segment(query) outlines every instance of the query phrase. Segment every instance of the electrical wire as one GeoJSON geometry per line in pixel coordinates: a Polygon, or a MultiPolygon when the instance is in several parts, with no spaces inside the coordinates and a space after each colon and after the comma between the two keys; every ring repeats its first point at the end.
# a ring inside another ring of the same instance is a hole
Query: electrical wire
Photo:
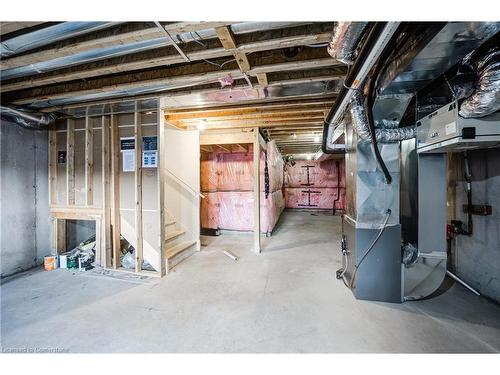
{"type": "MultiPolygon", "coordinates": [[[[189,32],[194,42],[208,49],[208,44],[205,43],[203,38],[201,37],[199,33],[195,31],[196,32],[194,32],[197,37],[197,39],[193,34],[193,32],[189,32]]],[[[215,62],[207,59],[202,59],[202,61],[203,61],[214,66],[218,66],[221,70],[226,64],[237,60],[234,58],[224,62],[221,64],[215,62]]]]}
{"type": "Polygon", "coordinates": [[[306,47],[315,48],[319,48],[326,47],[330,44],[328,43],[323,43],[321,44],[309,44],[305,45],[306,47]]]}
{"type": "Polygon", "coordinates": [[[384,231],[391,214],[391,210],[389,208],[386,212],[386,216],[381,229],[375,238],[364,253],[358,263],[354,265],[354,271],[352,276],[351,281],[349,284],[349,289],[352,289],[353,287],[357,272],[357,271],[359,267],[373,248],[376,243],[379,239],[384,231]]]}

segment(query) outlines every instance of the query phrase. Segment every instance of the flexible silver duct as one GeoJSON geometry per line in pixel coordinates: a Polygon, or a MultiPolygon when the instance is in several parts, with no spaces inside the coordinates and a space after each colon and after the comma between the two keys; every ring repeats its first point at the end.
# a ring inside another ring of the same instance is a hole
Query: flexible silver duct
{"type": "MultiPolygon", "coordinates": [[[[359,138],[364,141],[371,141],[370,132],[364,103],[364,99],[360,91],[356,90],[352,96],[350,104],[350,112],[353,126],[359,138]]],[[[393,128],[389,128],[379,128],[375,129],[377,141],[381,143],[391,143],[413,138],[416,136],[416,127],[393,128]]],[[[389,122],[386,124],[394,125],[393,123],[389,122]]]]}
{"type": "Polygon", "coordinates": [[[42,126],[47,125],[55,121],[57,117],[55,114],[38,114],[30,113],[18,110],[4,106],[0,106],[0,113],[1,117],[7,117],[11,119],[21,126],[27,127],[34,128],[42,126]]]}
{"type": "Polygon", "coordinates": [[[336,60],[349,65],[353,64],[356,56],[356,48],[366,27],[369,22],[337,22],[334,27],[332,38],[327,49],[329,54],[336,60]]]}
{"type": "Polygon", "coordinates": [[[485,55],[474,62],[470,62],[471,56],[467,56],[464,63],[470,65],[477,73],[479,78],[477,86],[473,94],[461,104],[459,113],[461,117],[472,118],[483,117],[500,110],[500,48],[493,46],[485,55]]]}
{"type": "Polygon", "coordinates": [[[1,42],[0,47],[0,54],[2,58],[7,57],[58,41],[110,27],[118,24],[121,22],[64,22],[59,24],[21,35],[1,42]]]}
{"type": "MultiPolygon", "coordinates": [[[[1,79],[2,81],[51,71],[62,68],[130,54],[167,46],[172,44],[172,41],[166,37],[149,39],[122,45],[121,44],[103,48],[99,48],[49,60],[18,67],[2,70],[1,79]]],[[[230,25],[234,34],[240,34],[291,27],[303,25],[307,23],[289,22],[243,22],[230,25]]],[[[195,32],[187,32],[171,36],[181,43],[197,41],[200,42],[205,39],[217,38],[217,34],[214,28],[210,28],[195,32]]]]}

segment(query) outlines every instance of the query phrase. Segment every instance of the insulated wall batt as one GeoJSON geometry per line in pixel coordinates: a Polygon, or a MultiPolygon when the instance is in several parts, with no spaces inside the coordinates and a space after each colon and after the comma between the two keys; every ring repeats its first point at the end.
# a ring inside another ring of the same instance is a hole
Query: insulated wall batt
{"type": "Polygon", "coordinates": [[[330,188],[337,187],[340,182],[340,187],[345,188],[345,165],[344,160],[338,160],[339,164],[339,174],[337,171],[336,160],[332,159],[328,159],[323,161],[297,161],[294,166],[288,166],[286,172],[286,179],[285,186],[294,188],[305,187],[313,187],[330,188]],[[338,174],[340,178],[336,178],[338,174]]]}
{"type": "Polygon", "coordinates": [[[219,202],[219,194],[216,192],[210,192],[205,194],[204,192],[205,198],[201,199],[201,207],[200,211],[201,215],[201,227],[207,229],[219,229],[219,211],[220,207],[219,202]]]}
{"type": "MultiPolygon", "coordinates": [[[[253,189],[254,178],[253,157],[253,145],[250,145],[248,152],[223,152],[217,151],[203,155],[201,162],[201,188],[206,198],[201,200],[201,227],[207,229],[222,229],[246,231],[252,231],[254,226],[253,215],[254,194],[253,189]]],[[[261,232],[271,232],[285,206],[283,194],[281,190],[283,185],[283,172],[284,162],[274,141],[267,143],[267,152],[260,153],[261,227],[261,232]],[[267,163],[268,186],[266,190],[265,168],[267,163]]]]}
{"type": "Polygon", "coordinates": [[[285,188],[285,193],[286,208],[320,209],[331,209],[344,210],[345,188],[340,188],[337,193],[337,188],[285,188]]]}
{"type": "MultiPolygon", "coordinates": [[[[254,201],[254,196],[253,192],[218,192],[219,215],[218,226],[220,229],[244,231],[252,231],[254,223],[253,220],[254,211],[253,207],[254,201]]],[[[260,203],[261,232],[271,232],[277,222],[284,207],[284,201],[281,191],[277,191],[270,194],[265,199],[265,193],[261,192],[260,203]]]]}

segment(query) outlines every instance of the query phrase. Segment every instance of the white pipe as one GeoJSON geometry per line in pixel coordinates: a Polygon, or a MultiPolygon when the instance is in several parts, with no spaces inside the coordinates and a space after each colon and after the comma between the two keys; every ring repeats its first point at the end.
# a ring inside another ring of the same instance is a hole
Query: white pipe
{"type": "Polygon", "coordinates": [[[453,279],[465,287],[478,296],[480,296],[480,293],[466,283],[455,275],[449,271],[447,269],[446,273],[453,279]]]}

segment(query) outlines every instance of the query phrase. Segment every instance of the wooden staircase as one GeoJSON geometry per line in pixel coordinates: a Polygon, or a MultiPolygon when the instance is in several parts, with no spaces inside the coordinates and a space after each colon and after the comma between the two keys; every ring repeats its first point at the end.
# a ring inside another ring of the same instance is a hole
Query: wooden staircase
{"type": "Polygon", "coordinates": [[[197,241],[192,239],[186,238],[187,236],[186,231],[176,228],[176,220],[171,219],[166,222],[165,247],[166,254],[165,258],[167,262],[167,272],[185,259],[192,255],[197,251],[196,247],[197,241]]]}

